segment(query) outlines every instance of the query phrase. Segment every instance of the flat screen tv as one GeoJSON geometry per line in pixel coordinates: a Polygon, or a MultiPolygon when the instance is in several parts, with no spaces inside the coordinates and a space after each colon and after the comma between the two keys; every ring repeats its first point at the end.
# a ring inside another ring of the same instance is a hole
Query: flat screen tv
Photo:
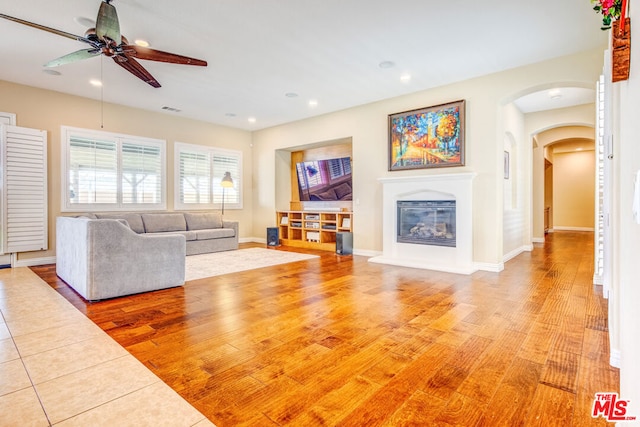
{"type": "Polygon", "coordinates": [[[301,201],[352,201],[352,185],[351,162],[350,157],[300,162],[296,164],[297,175],[298,179],[298,188],[301,201]]]}

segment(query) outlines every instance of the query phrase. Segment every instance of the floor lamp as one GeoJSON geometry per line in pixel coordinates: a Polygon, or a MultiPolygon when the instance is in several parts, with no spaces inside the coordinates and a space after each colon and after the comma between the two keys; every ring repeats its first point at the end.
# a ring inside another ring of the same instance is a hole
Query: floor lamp
{"type": "Polygon", "coordinates": [[[222,215],[224,215],[225,190],[226,188],[230,188],[233,187],[233,181],[231,177],[230,172],[225,172],[225,173],[221,181],[221,185],[223,190],[222,197],[222,215]]]}

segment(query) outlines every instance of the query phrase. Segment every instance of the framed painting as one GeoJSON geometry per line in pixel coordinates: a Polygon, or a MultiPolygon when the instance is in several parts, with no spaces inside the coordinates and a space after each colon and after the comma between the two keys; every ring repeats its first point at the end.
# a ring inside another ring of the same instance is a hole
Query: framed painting
{"type": "Polygon", "coordinates": [[[464,139],[465,101],[461,100],[454,102],[388,115],[389,143],[389,171],[458,166],[464,166],[465,143],[464,139]]]}
{"type": "Polygon", "coordinates": [[[510,165],[510,155],[508,151],[504,151],[503,170],[504,168],[504,179],[509,179],[510,165]]]}

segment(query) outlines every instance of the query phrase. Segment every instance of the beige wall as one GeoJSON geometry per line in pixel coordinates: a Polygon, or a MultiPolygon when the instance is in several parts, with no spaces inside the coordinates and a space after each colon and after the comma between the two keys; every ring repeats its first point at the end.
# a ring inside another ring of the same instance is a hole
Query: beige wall
{"type": "MultiPolygon", "coordinates": [[[[351,137],[353,145],[354,233],[354,247],[359,254],[378,253],[382,250],[381,186],[377,178],[395,176],[409,176],[473,171],[477,173],[473,186],[474,208],[474,262],[498,265],[503,261],[503,164],[504,130],[502,106],[533,88],[561,83],[572,82],[581,87],[592,87],[601,70],[602,51],[592,51],[553,60],[399,97],[260,131],[254,133],[254,157],[259,160],[254,167],[254,230],[263,230],[275,222],[273,211],[286,208],[287,198],[291,191],[288,175],[278,172],[286,166],[282,156],[276,156],[276,151],[318,142],[351,137]],[[452,101],[466,99],[466,166],[453,169],[423,170],[388,172],[387,129],[387,118],[389,114],[452,101]]],[[[525,197],[531,197],[528,188],[525,197]]]]}
{"type": "Polygon", "coordinates": [[[504,137],[503,150],[509,153],[509,177],[503,180],[503,259],[507,260],[523,251],[531,249],[530,222],[530,199],[529,192],[525,190],[530,188],[530,180],[529,167],[531,160],[531,149],[524,134],[524,116],[512,102],[503,108],[504,137]]]}
{"type": "MultiPolygon", "coordinates": [[[[264,237],[265,228],[274,225],[276,209],[287,209],[291,191],[288,150],[302,149],[307,145],[325,141],[351,139],[353,148],[354,228],[354,248],[361,254],[378,254],[382,248],[381,187],[377,179],[382,177],[453,173],[471,171],[477,174],[474,183],[474,262],[501,265],[503,253],[503,161],[504,141],[503,106],[533,88],[571,82],[584,87],[592,84],[600,73],[601,51],[590,51],[429,90],[417,92],[391,99],[251,133],[164,114],[105,104],[102,119],[100,102],[0,81],[0,111],[15,112],[19,126],[47,129],[49,137],[50,250],[45,253],[24,253],[18,259],[54,256],[55,217],[60,213],[60,126],[65,125],[99,130],[103,119],[105,131],[164,139],[168,142],[168,208],[173,208],[173,145],[175,141],[243,150],[244,209],[240,211],[229,210],[228,216],[241,221],[241,238],[264,237]],[[466,99],[466,167],[392,172],[388,172],[387,119],[389,114],[452,101],[466,99]]],[[[531,196],[527,193],[522,193],[526,201],[531,196]]]]}
{"type": "Polygon", "coordinates": [[[55,218],[60,215],[61,191],[60,127],[63,125],[167,140],[167,210],[173,210],[174,184],[173,164],[174,160],[174,141],[238,150],[243,153],[243,210],[225,210],[225,217],[240,220],[240,237],[250,236],[252,231],[252,170],[253,160],[251,146],[251,133],[197,121],[185,119],[178,116],[135,109],[104,103],[104,115],[102,119],[100,102],[50,91],[0,81],[0,111],[15,113],[18,126],[47,130],[48,141],[49,250],[19,254],[18,260],[55,256],[55,218]],[[102,120],[105,126],[101,130],[102,120]]]}
{"type": "Polygon", "coordinates": [[[587,151],[554,153],[553,158],[553,229],[587,229],[592,230],[594,226],[595,200],[595,151],[587,151]]]}

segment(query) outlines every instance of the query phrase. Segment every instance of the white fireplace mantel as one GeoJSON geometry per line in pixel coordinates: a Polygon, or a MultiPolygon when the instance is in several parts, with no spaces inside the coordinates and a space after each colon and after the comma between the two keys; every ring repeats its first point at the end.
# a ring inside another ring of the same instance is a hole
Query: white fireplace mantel
{"type": "Polygon", "coordinates": [[[370,258],[369,261],[379,263],[464,274],[470,274],[476,271],[473,261],[472,198],[472,182],[477,173],[470,172],[466,173],[451,173],[415,176],[385,177],[377,179],[383,186],[383,252],[381,256],[370,258]],[[396,203],[400,200],[456,200],[456,247],[447,247],[397,242],[397,214],[396,203]]]}

